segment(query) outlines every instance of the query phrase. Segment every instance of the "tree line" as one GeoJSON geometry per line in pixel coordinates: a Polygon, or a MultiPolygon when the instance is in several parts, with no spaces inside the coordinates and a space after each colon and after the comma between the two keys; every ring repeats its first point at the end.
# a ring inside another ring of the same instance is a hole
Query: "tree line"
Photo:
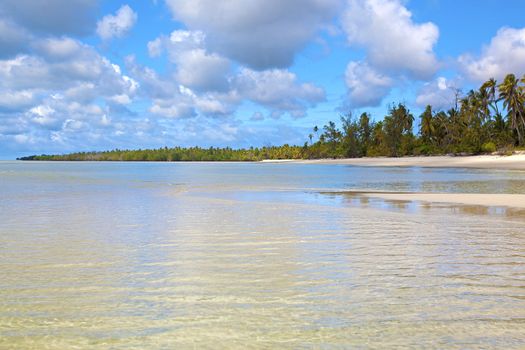
{"type": "Polygon", "coordinates": [[[258,161],[266,159],[302,159],[303,147],[297,146],[284,145],[282,146],[242,149],[234,149],[229,147],[223,148],[211,148],[192,147],[186,148],[180,147],[152,149],[126,150],[115,150],[99,152],[81,152],[62,155],[39,155],[19,158],[19,160],[39,160],[62,161],[258,161]]]}
{"type": "Polygon", "coordinates": [[[392,105],[383,120],[374,122],[369,113],[363,113],[356,119],[350,112],[340,118],[340,126],[331,120],[321,128],[315,126],[303,146],[293,146],[286,144],[282,146],[243,149],[221,148],[180,147],[145,150],[116,150],[101,152],[84,152],[61,155],[41,155],[18,158],[24,160],[105,161],[257,161],[265,159],[305,159],[370,157],[382,156],[397,157],[411,155],[470,154],[491,153],[497,151],[510,154],[516,147],[525,147],[525,75],[520,80],[513,74],[508,74],[500,84],[494,79],[487,80],[479,89],[470,91],[462,97],[458,92],[453,107],[447,110],[436,111],[429,105],[419,117],[419,130],[414,134],[414,117],[405,104],[401,103],[392,105]]]}

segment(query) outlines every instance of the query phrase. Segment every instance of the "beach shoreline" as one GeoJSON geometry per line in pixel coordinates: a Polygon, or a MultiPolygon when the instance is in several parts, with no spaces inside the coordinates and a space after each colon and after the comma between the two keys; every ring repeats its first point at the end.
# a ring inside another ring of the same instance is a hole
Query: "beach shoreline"
{"type": "MultiPolygon", "coordinates": [[[[525,171],[525,154],[516,154],[511,156],[489,155],[467,156],[427,156],[392,158],[385,157],[371,158],[341,159],[301,160],[294,162],[302,164],[322,164],[345,165],[368,167],[411,167],[434,168],[464,168],[475,169],[525,171]]],[[[469,205],[489,207],[500,207],[525,209],[525,194],[493,194],[471,193],[444,193],[422,192],[394,192],[365,190],[343,191],[350,195],[357,195],[386,200],[437,203],[456,205],[469,205]]]]}
{"type": "Polygon", "coordinates": [[[349,191],[339,191],[334,193],[367,197],[393,201],[403,201],[416,202],[435,203],[455,205],[484,206],[482,207],[500,207],[520,209],[525,209],[525,194],[491,194],[469,193],[444,193],[422,192],[397,192],[366,190],[351,190],[349,191]]]}
{"type": "Polygon", "coordinates": [[[375,157],[335,159],[301,160],[265,160],[264,163],[284,163],[311,164],[321,164],[348,165],[368,167],[416,167],[439,168],[471,168],[484,169],[507,170],[525,170],[525,154],[517,154],[509,156],[489,155],[467,156],[423,156],[394,158],[384,157],[375,157]]]}

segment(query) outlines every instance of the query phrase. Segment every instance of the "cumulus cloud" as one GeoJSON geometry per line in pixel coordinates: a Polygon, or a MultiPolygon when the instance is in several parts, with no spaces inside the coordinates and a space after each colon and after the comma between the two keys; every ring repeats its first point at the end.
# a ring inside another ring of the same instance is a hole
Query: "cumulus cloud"
{"type": "Polygon", "coordinates": [[[53,116],[57,111],[49,105],[39,105],[34,107],[29,110],[28,115],[30,116],[30,120],[35,123],[44,126],[54,126],[59,120],[53,116]]]}
{"type": "Polygon", "coordinates": [[[270,111],[278,113],[288,113],[294,117],[300,117],[304,116],[307,108],[325,100],[325,94],[324,90],[310,83],[299,83],[296,75],[286,70],[275,69],[259,72],[247,68],[243,68],[235,79],[235,87],[238,91],[240,95],[269,109],[270,111]]]}
{"type": "Polygon", "coordinates": [[[376,106],[380,104],[382,100],[389,92],[394,82],[391,78],[372,68],[365,62],[357,62],[353,61],[348,64],[345,74],[345,81],[348,88],[348,96],[352,107],[376,106]]]}
{"type": "Polygon", "coordinates": [[[222,57],[213,54],[209,54],[203,49],[184,52],[179,55],[179,62],[176,77],[183,85],[189,86],[195,89],[207,91],[208,90],[223,91],[228,88],[228,75],[230,71],[230,62],[222,57]]]}
{"type": "Polygon", "coordinates": [[[37,35],[87,35],[93,30],[96,12],[99,4],[99,0],[48,0],[44,1],[24,0],[2,0],[0,3],[0,16],[6,18],[24,28],[28,31],[37,35]]]}
{"type": "Polygon", "coordinates": [[[482,48],[481,54],[477,57],[467,54],[460,56],[459,61],[461,67],[466,76],[473,80],[480,82],[493,78],[501,80],[506,74],[513,73],[520,76],[525,73],[525,28],[518,29],[512,28],[501,28],[491,40],[490,44],[482,48]]]}
{"type": "Polygon", "coordinates": [[[155,71],[148,67],[140,66],[136,62],[133,56],[126,59],[128,69],[139,82],[142,87],[139,92],[142,96],[152,101],[149,111],[161,118],[180,119],[192,118],[200,115],[210,117],[227,116],[231,116],[240,102],[241,98],[234,89],[223,92],[210,91],[206,92],[195,91],[169,76],[160,75],[155,71]]]}
{"type": "Polygon", "coordinates": [[[416,100],[416,104],[421,107],[424,107],[430,105],[435,109],[446,110],[454,106],[460,82],[458,79],[452,80],[447,79],[444,77],[438,77],[437,79],[429,83],[425,83],[418,93],[416,100]]]}
{"type": "Polygon", "coordinates": [[[162,36],[148,43],[148,49],[150,56],[155,57],[160,55],[163,51],[167,51],[170,61],[176,65],[175,79],[183,85],[199,91],[224,91],[228,89],[228,80],[231,69],[231,62],[227,59],[217,54],[208,52],[205,48],[205,34],[199,31],[193,31],[177,30],[172,32],[169,37],[162,36]]]}
{"type": "Polygon", "coordinates": [[[0,129],[0,142],[19,146],[23,149],[32,149],[52,145],[83,145],[96,140],[104,133],[101,128],[112,128],[116,130],[117,125],[111,125],[110,117],[117,106],[128,104],[134,98],[139,87],[137,81],[122,73],[120,68],[98,53],[91,47],[76,40],[66,37],[50,38],[33,42],[30,54],[19,54],[13,58],[0,60],[0,119],[4,125],[0,129]],[[100,122],[105,115],[105,126],[100,122]]]}
{"type": "MultiPolygon", "coordinates": [[[[31,152],[61,152],[117,147],[134,147],[138,142],[143,147],[165,145],[166,138],[182,144],[200,143],[204,137],[210,145],[219,145],[241,139],[247,134],[257,140],[261,133],[242,126],[233,115],[244,101],[248,100],[260,106],[263,113],[276,117],[286,114],[296,117],[303,116],[308,108],[324,99],[324,91],[312,84],[302,82],[296,75],[284,69],[253,70],[236,64],[229,48],[223,52],[214,48],[231,28],[216,35],[209,32],[209,28],[174,31],[171,35],[158,37],[147,45],[152,58],[166,53],[169,62],[167,71],[161,74],[150,68],[141,66],[128,59],[125,67],[120,67],[99,53],[96,48],[81,42],[77,36],[90,34],[96,29],[99,36],[105,40],[123,36],[131,29],[136,21],[136,14],[127,5],[100,20],[97,27],[94,15],[99,1],[91,0],[48,1],[42,4],[23,0],[17,1],[6,0],[0,3],[0,132],[1,149],[27,150],[31,152]],[[149,104],[140,114],[134,112],[136,100],[149,104]]],[[[277,48],[281,51],[262,65],[275,66],[276,59],[290,63],[297,51],[324,25],[327,12],[307,14],[297,11],[305,22],[312,18],[313,23],[300,23],[290,13],[286,14],[300,34],[288,33],[281,43],[277,30],[270,25],[259,22],[259,37],[271,34],[277,42],[265,37],[268,50],[277,48]],[[292,42],[292,48],[285,47],[287,42],[292,42]]],[[[331,0],[314,6],[315,1],[308,0],[306,5],[311,9],[323,9],[331,0]]],[[[279,4],[276,14],[282,13],[287,4],[279,4]]],[[[272,8],[261,1],[259,5],[271,12],[272,8]]],[[[241,13],[232,18],[241,25],[241,13]]],[[[272,51],[258,50],[272,56],[272,51]]],[[[278,135],[277,127],[271,134],[278,135]]]]}
{"type": "Polygon", "coordinates": [[[349,63],[346,70],[345,79],[348,90],[348,102],[353,107],[377,106],[389,93],[394,86],[394,81],[405,81],[409,79],[427,80],[433,76],[439,67],[433,48],[439,37],[438,27],[433,22],[418,24],[413,21],[411,12],[404,6],[402,0],[349,0],[341,20],[349,45],[363,48],[366,56],[363,61],[349,63]]]}
{"type": "Polygon", "coordinates": [[[145,69],[139,74],[152,84],[150,90],[154,93],[161,87],[170,86],[169,90],[174,91],[178,90],[183,97],[170,95],[163,99],[156,97],[151,111],[156,114],[174,117],[178,118],[188,114],[193,117],[197,113],[214,116],[232,114],[244,98],[256,103],[267,109],[276,117],[286,113],[296,117],[304,116],[307,108],[325,99],[324,90],[309,83],[299,83],[296,75],[284,69],[273,69],[258,71],[241,66],[237,72],[232,71],[232,64],[229,59],[214,53],[210,53],[205,49],[207,36],[202,31],[194,31],[176,30],[168,37],[162,36],[148,43],[149,54],[154,57],[166,51],[171,63],[175,65],[174,83],[170,84],[169,80],[160,78],[155,72],[145,69]],[[188,104],[194,106],[195,110],[187,108],[188,104]],[[180,85],[177,89],[173,86],[180,85]]]}
{"type": "Polygon", "coordinates": [[[438,68],[438,63],[433,50],[439,36],[438,27],[432,23],[417,24],[413,22],[411,12],[398,0],[349,0],[347,8],[343,16],[342,23],[350,44],[363,46],[367,52],[369,62],[375,67],[383,70],[396,72],[403,71],[419,79],[426,79],[432,76],[438,68]]]}
{"type": "Polygon", "coordinates": [[[70,36],[82,36],[90,34],[94,28],[96,11],[99,5],[99,0],[55,0],[43,1],[21,0],[2,0],[0,4],[0,59],[11,58],[19,54],[31,52],[32,46],[37,45],[42,38],[46,38],[70,36]]]}
{"type": "Polygon", "coordinates": [[[136,83],[130,78],[121,74],[120,69],[89,46],[68,38],[48,39],[41,42],[35,48],[35,53],[31,55],[19,55],[12,59],[0,60],[0,89],[12,91],[24,90],[38,92],[45,95],[49,95],[56,92],[67,94],[70,89],[91,88],[96,89],[96,96],[104,98],[124,93],[131,95],[137,88],[136,83]]]}
{"type": "Polygon", "coordinates": [[[120,38],[126,35],[132,28],[135,24],[137,20],[137,14],[127,5],[122,5],[117,11],[115,15],[107,15],[97,22],[97,26],[96,31],[100,38],[104,40],[108,40],[114,38],[120,38]]]}
{"type": "Polygon", "coordinates": [[[4,111],[18,110],[26,108],[33,105],[36,100],[36,95],[33,91],[29,90],[18,90],[13,91],[8,89],[1,91],[0,98],[0,111],[4,111]]]}
{"type": "Polygon", "coordinates": [[[67,61],[86,54],[87,51],[91,51],[89,55],[95,54],[94,51],[90,50],[87,45],[82,45],[79,41],[66,37],[60,38],[50,38],[38,41],[33,44],[33,46],[36,50],[38,54],[53,62],[60,61],[67,61]]]}
{"type": "Polygon", "coordinates": [[[74,102],[56,96],[45,99],[41,103],[21,114],[0,114],[1,121],[0,126],[0,141],[4,155],[9,155],[11,151],[16,154],[59,153],[83,150],[93,150],[117,147],[122,148],[134,148],[138,142],[145,147],[152,146],[158,147],[165,144],[165,136],[161,136],[163,128],[156,121],[141,116],[125,115],[116,112],[110,105],[102,106],[94,103],[88,104],[82,104],[74,102]]]}
{"type": "Polygon", "coordinates": [[[189,2],[184,0],[165,0],[176,19],[184,23],[189,29],[203,32],[207,36],[210,50],[237,61],[254,69],[283,68],[290,66],[293,62],[295,54],[304,47],[311,38],[324,26],[328,24],[337,13],[342,3],[342,0],[255,0],[247,2],[243,0],[220,1],[210,0],[197,0],[189,2]]]}
{"type": "MultiPolygon", "coordinates": [[[[204,115],[210,116],[214,116],[218,114],[224,114],[233,110],[226,108],[220,108],[216,106],[223,106],[227,103],[219,100],[228,101],[225,95],[211,92],[198,94],[191,89],[182,85],[172,78],[168,76],[162,76],[152,69],[138,64],[133,56],[126,57],[126,65],[128,69],[139,82],[141,86],[139,94],[147,99],[151,99],[150,112],[162,118],[171,118],[180,119],[189,118],[197,116],[199,112],[204,115]],[[213,106],[217,107],[215,109],[211,108],[213,106]]],[[[231,99],[227,102],[234,104],[231,99]]]]}

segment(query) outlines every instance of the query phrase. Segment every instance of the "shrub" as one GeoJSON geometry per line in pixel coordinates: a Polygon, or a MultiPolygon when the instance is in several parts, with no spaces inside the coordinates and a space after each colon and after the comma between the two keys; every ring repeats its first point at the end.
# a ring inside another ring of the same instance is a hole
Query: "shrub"
{"type": "Polygon", "coordinates": [[[481,147],[481,151],[484,153],[491,153],[496,152],[497,148],[495,144],[496,143],[490,142],[485,142],[481,147]]]}

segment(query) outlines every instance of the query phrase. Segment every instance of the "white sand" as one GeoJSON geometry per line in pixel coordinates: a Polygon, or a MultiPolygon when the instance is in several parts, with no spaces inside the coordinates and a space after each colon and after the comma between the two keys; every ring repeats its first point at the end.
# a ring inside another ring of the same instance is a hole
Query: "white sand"
{"type": "Polygon", "coordinates": [[[344,164],[360,166],[400,167],[437,167],[496,169],[521,170],[525,170],[525,155],[521,154],[520,155],[504,156],[487,155],[479,156],[441,156],[419,157],[385,158],[386,157],[368,158],[344,159],[301,160],[295,161],[296,163],[313,164],[344,164]]]}
{"type": "Polygon", "coordinates": [[[261,161],[261,162],[266,163],[275,163],[292,162],[296,162],[296,160],[292,159],[266,159],[261,161]]]}
{"type": "Polygon", "coordinates": [[[449,193],[412,193],[380,192],[367,191],[365,192],[354,192],[354,193],[361,195],[389,200],[410,201],[417,201],[439,203],[444,203],[468,205],[490,206],[503,207],[509,207],[525,209],[525,194],[495,194],[449,193]]]}

